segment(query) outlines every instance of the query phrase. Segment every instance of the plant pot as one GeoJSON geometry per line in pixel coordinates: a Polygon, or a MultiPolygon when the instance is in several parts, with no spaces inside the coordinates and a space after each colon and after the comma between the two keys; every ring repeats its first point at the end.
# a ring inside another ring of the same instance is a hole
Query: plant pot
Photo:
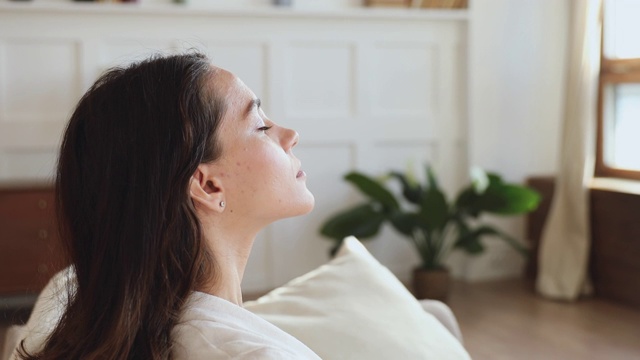
{"type": "Polygon", "coordinates": [[[417,299],[432,299],[446,302],[450,291],[450,272],[446,269],[430,269],[416,268],[413,272],[413,292],[417,299]]]}

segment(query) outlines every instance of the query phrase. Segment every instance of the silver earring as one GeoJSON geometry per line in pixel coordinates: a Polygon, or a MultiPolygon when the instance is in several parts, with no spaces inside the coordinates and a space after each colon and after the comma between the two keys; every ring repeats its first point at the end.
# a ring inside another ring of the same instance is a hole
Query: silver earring
{"type": "Polygon", "coordinates": [[[224,208],[225,206],[225,202],[223,201],[221,201],[219,205],[221,205],[219,206],[224,208]]]}

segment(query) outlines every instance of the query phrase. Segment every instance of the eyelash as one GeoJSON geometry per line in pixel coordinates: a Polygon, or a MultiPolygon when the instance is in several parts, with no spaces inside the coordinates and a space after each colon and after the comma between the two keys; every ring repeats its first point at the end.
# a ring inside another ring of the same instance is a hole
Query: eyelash
{"type": "Polygon", "coordinates": [[[262,127],[261,127],[257,130],[262,131],[264,131],[265,132],[273,127],[271,126],[264,126],[262,127]]]}

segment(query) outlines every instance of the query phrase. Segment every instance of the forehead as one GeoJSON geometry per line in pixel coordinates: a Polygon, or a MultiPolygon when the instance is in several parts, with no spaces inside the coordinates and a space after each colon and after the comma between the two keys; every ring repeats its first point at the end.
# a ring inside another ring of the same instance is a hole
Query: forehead
{"type": "Polygon", "coordinates": [[[212,79],[212,85],[216,91],[218,93],[223,97],[227,106],[227,110],[230,111],[242,110],[246,107],[248,102],[252,101],[255,97],[254,93],[244,84],[241,79],[225,69],[214,67],[214,75],[212,79]]]}

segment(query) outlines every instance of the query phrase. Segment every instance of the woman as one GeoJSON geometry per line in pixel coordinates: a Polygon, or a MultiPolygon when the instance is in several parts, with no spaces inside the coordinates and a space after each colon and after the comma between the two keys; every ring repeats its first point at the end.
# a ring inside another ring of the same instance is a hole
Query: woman
{"type": "Polygon", "coordinates": [[[76,277],[65,312],[44,345],[30,347],[28,338],[21,345],[21,356],[26,359],[152,359],[179,358],[304,359],[318,357],[299,341],[242,308],[241,280],[255,236],[265,226],[278,219],[308,213],[315,202],[305,183],[305,175],[292,151],[298,140],[297,132],[279,126],[265,116],[255,95],[233,74],[212,66],[205,56],[198,53],[155,58],[124,68],[112,69],[102,76],[81,99],[67,127],[61,147],[56,180],[57,205],[61,235],[76,277]]]}

